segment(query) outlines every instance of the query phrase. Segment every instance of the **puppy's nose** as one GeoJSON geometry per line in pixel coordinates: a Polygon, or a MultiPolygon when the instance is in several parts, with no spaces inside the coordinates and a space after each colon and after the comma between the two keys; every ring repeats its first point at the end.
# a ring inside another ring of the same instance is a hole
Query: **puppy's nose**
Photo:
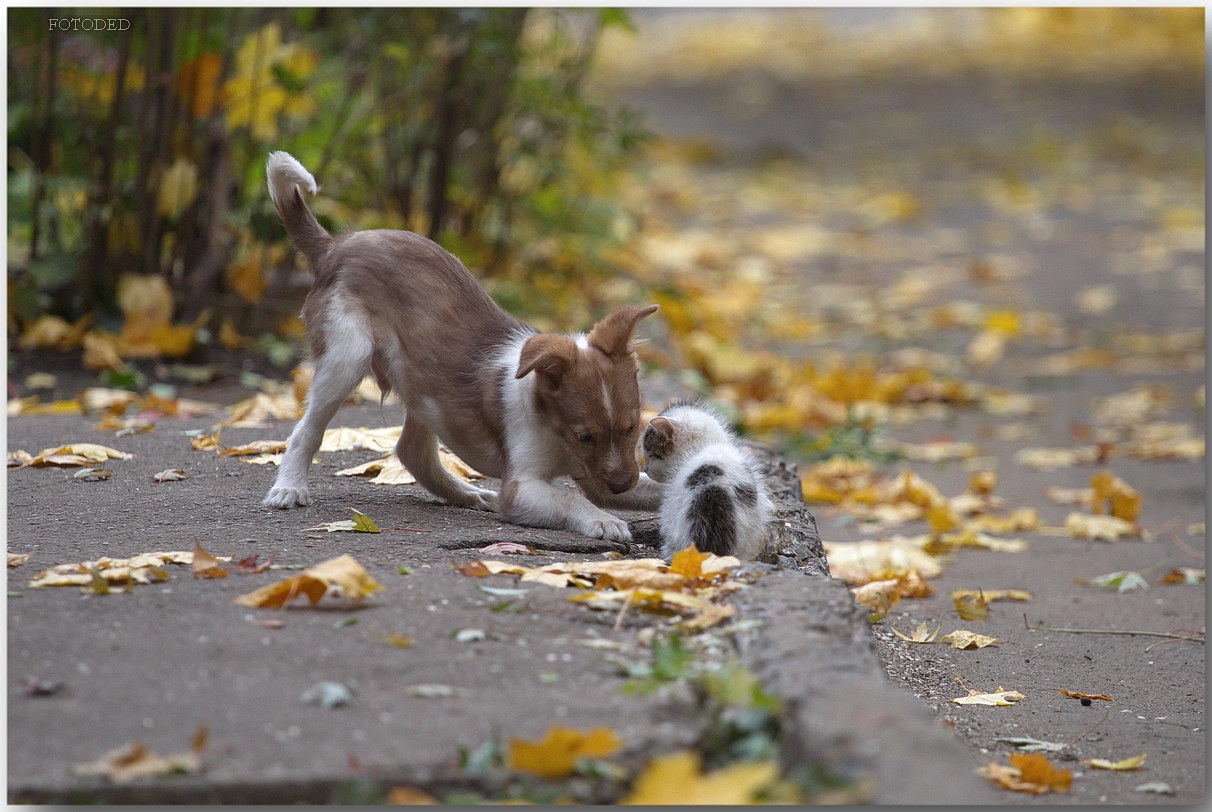
{"type": "Polygon", "coordinates": [[[622,477],[609,479],[607,482],[609,488],[613,494],[620,494],[630,489],[633,485],[633,479],[630,475],[622,477]]]}

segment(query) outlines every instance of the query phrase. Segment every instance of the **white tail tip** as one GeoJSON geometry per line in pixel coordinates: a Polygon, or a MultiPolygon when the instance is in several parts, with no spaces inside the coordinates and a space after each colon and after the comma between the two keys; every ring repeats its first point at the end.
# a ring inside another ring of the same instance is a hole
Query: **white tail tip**
{"type": "Polygon", "coordinates": [[[269,154],[266,167],[268,187],[271,198],[276,205],[296,186],[301,187],[312,196],[317,195],[318,187],[312,174],[296,159],[285,151],[276,151],[269,154]]]}

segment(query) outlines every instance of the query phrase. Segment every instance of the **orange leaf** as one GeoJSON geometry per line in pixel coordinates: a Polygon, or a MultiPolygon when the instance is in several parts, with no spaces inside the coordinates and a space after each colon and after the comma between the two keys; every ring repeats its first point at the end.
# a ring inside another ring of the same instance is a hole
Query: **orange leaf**
{"type": "Polygon", "coordinates": [[[202,547],[199,541],[195,539],[195,548],[191,565],[194,577],[211,578],[222,578],[228,576],[228,571],[221,562],[202,547]]]}
{"type": "Polygon", "coordinates": [[[710,553],[700,553],[696,546],[692,545],[680,551],[673,556],[669,570],[670,573],[679,574],[687,578],[697,578],[702,577],[702,562],[710,557],[710,553]]]}
{"type": "Polygon", "coordinates": [[[518,739],[510,739],[508,766],[513,769],[531,773],[544,778],[557,779],[572,774],[578,760],[584,757],[606,757],[619,749],[621,742],[610,728],[602,727],[586,732],[556,725],[550,728],[542,741],[534,742],[518,739]]]}
{"type": "Polygon", "coordinates": [[[1011,764],[1020,770],[1020,777],[1023,782],[1050,789],[1059,792],[1067,792],[1070,788],[1072,780],[1072,775],[1069,771],[1053,767],[1046,757],[1037,753],[1015,753],[1010,755],[1011,764]]]}
{"type": "Polygon", "coordinates": [[[1058,692],[1066,696],[1078,699],[1084,699],[1108,701],[1108,702],[1113,701],[1110,696],[1101,694],[1089,694],[1085,693],[1068,691],[1069,690],[1058,689],[1058,692]]]}

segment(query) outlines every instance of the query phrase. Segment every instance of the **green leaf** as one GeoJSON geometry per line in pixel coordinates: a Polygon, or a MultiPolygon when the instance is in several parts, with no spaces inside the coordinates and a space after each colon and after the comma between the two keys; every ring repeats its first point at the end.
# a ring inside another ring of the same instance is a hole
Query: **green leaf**
{"type": "Polygon", "coordinates": [[[353,532],[376,533],[380,533],[381,530],[371,517],[351,507],[349,509],[354,513],[353,528],[353,532]]]}
{"type": "Polygon", "coordinates": [[[1134,571],[1116,571],[1089,579],[1085,582],[1089,585],[1105,589],[1115,589],[1119,594],[1135,590],[1148,590],[1148,584],[1144,577],[1134,571]]]}

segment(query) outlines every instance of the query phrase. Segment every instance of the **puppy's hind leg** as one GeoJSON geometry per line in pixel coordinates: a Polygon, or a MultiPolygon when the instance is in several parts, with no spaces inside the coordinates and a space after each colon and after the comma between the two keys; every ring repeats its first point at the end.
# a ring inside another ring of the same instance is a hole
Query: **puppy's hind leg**
{"type": "Polygon", "coordinates": [[[341,346],[339,352],[333,347],[315,362],[315,372],[306,399],[306,411],[290,436],[284,458],[275,482],[262,503],[265,507],[287,509],[310,504],[307,477],[311,462],[321,444],[324,432],[340,405],[369,370],[371,345],[363,336],[363,341],[351,346],[341,346]]]}
{"type": "Polygon", "coordinates": [[[449,504],[481,510],[493,510],[496,502],[496,492],[469,484],[456,477],[442,465],[439,454],[438,439],[428,428],[413,417],[407,417],[396,449],[397,455],[404,467],[416,477],[417,481],[431,493],[449,504]]]}

